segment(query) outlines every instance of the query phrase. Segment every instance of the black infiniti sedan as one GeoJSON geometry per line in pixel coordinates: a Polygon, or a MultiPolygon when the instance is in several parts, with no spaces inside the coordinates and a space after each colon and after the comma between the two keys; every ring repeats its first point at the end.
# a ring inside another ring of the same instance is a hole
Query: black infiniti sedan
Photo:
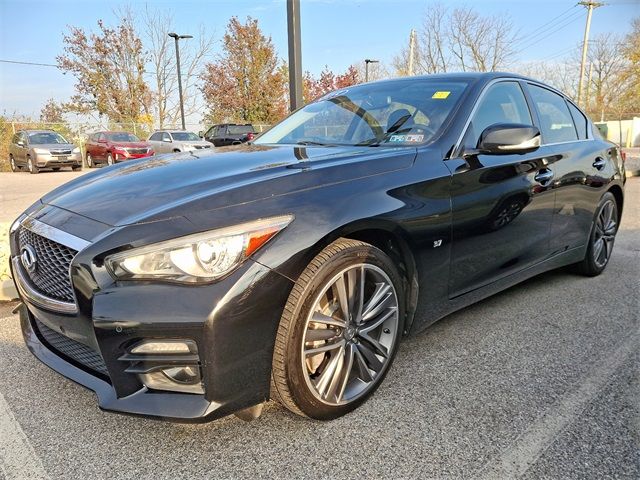
{"type": "Polygon", "coordinates": [[[265,401],[273,398],[296,413],[317,419],[332,419],[349,412],[370,397],[388,373],[402,336],[419,332],[443,316],[544,271],[570,265],[585,275],[599,275],[609,262],[623,206],[625,174],[618,147],[602,139],[593,124],[567,96],[537,81],[513,75],[495,73],[438,75],[390,80],[346,88],[329,94],[291,114],[253,143],[214,153],[197,151],[134,161],[87,174],[51,192],[29,208],[11,227],[11,267],[23,304],[20,309],[23,334],[31,352],[56,371],[95,391],[102,409],[186,421],[203,421],[234,413],[243,418],[254,418],[265,401]]]}

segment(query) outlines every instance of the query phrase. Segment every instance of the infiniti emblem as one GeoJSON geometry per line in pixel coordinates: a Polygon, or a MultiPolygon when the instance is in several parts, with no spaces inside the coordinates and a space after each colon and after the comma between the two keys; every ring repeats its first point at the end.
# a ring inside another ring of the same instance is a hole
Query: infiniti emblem
{"type": "Polygon", "coordinates": [[[29,272],[34,272],[37,266],[37,258],[35,250],[29,245],[25,245],[22,249],[21,255],[20,256],[21,262],[25,269],[29,272]]]}

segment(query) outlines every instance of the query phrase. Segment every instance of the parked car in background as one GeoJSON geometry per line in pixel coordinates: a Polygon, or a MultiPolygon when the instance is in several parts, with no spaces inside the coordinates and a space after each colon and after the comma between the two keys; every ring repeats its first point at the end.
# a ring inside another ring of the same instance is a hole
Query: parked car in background
{"type": "MultiPolygon", "coordinates": [[[[612,254],[624,201],[625,170],[618,146],[603,139],[588,118],[566,95],[533,79],[502,73],[466,73],[403,78],[365,84],[334,92],[299,109],[253,142],[229,151],[197,150],[175,162],[147,161],[146,166],[119,164],[97,176],[83,176],[55,190],[30,207],[10,228],[12,275],[23,303],[19,308],[23,333],[31,352],[58,372],[95,391],[102,409],[190,421],[202,421],[237,412],[244,419],[260,414],[259,404],[272,397],[297,414],[326,421],[350,412],[372,395],[387,374],[402,337],[422,331],[441,317],[548,270],[570,265],[585,276],[602,274],[612,254]]],[[[416,384],[396,384],[398,398],[416,384]]],[[[563,298],[559,280],[557,306],[577,299],[563,298]]],[[[599,283],[615,282],[609,275],[599,283]]],[[[491,335],[477,341],[491,343],[491,335]]]]}
{"type": "Polygon", "coordinates": [[[254,139],[256,135],[254,127],[250,124],[219,124],[213,126],[203,135],[204,139],[214,144],[216,147],[241,144],[254,139]]]}
{"type": "Polygon", "coordinates": [[[148,142],[140,140],[136,135],[126,132],[114,132],[106,131],[104,132],[97,132],[89,136],[86,145],[86,152],[85,157],[87,166],[91,168],[99,164],[106,164],[111,165],[118,162],[134,159],[142,158],[154,155],[154,150],[148,142]]]}
{"type": "Polygon", "coordinates": [[[25,168],[32,174],[37,174],[42,169],[51,169],[56,171],[63,167],[70,167],[74,170],[80,170],[82,166],[82,158],[80,149],[53,130],[22,130],[13,135],[9,149],[9,158],[12,172],[25,168]]]}
{"type": "Polygon", "coordinates": [[[198,135],[192,132],[179,130],[160,130],[155,132],[149,137],[148,141],[156,153],[173,153],[198,150],[211,148],[213,146],[210,142],[202,140],[198,135]]]}

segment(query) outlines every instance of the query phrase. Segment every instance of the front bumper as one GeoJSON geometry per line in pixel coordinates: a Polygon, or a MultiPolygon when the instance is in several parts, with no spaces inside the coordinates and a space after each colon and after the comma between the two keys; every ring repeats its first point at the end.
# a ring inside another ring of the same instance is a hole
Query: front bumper
{"type": "Polygon", "coordinates": [[[74,153],[64,156],[58,156],[47,154],[35,154],[35,164],[40,168],[48,168],[70,166],[77,166],[82,164],[82,157],[80,153],[74,153]]]}
{"type": "MultiPolygon", "coordinates": [[[[26,344],[33,354],[52,369],[95,392],[101,409],[186,422],[202,422],[218,418],[263,402],[269,398],[271,363],[278,322],[292,286],[291,281],[259,263],[248,260],[224,280],[210,285],[190,286],[148,282],[113,282],[92,262],[97,244],[91,244],[75,256],[70,269],[77,310],[65,312],[34,297],[22,282],[30,282],[17,258],[17,231],[11,234],[13,274],[23,303],[20,309],[21,325],[26,344]],[[131,345],[149,338],[160,339],[184,338],[196,342],[205,394],[179,393],[147,389],[137,375],[126,371],[133,365],[125,357],[131,345]]],[[[46,220],[70,213],[45,207],[40,218],[46,220]]],[[[86,229],[86,221],[74,217],[86,229]]]]}

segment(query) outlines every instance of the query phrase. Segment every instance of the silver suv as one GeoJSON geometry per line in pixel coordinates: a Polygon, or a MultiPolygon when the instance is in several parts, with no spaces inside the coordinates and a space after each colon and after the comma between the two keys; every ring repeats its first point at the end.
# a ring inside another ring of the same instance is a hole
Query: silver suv
{"type": "Polygon", "coordinates": [[[18,132],[13,136],[9,149],[9,158],[12,171],[16,172],[24,167],[32,174],[38,174],[40,169],[47,168],[57,170],[68,165],[74,170],[80,170],[82,166],[82,158],[80,149],[68,141],[60,134],[51,130],[23,130],[18,132]]]}
{"type": "Polygon", "coordinates": [[[192,132],[179,130],[161,130],[153,133],[147,141],[151,144],[156,154],[189,151],[212,148],[213,144],[207,141],[202,140],[198,135],[192,132]]]}

